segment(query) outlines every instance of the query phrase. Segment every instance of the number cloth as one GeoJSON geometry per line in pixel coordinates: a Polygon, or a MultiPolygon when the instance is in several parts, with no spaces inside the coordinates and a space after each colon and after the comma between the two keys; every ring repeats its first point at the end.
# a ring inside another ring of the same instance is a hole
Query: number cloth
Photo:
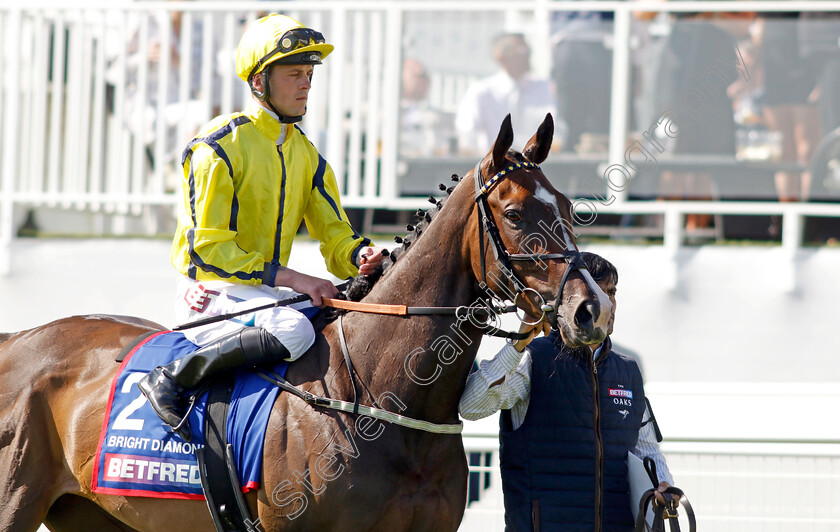
{"type": "MultiPolygon", "coordinates": [[[[179,333],[163,331],[148,338],[127,355],[113,381],[96,455],[91,489],[96,493],[179,499],[204,499],[195,453],[204,443],[204,434],[195,430],[192,442],[185,442],[165,426],[136,386],[139,379],[157,366],[166,364],[198,348],[179,333]]],[[[258,488],[261,472],[263,444],[268,418],[279,389],[248,370],[238,370],[227,421],[228,442],[233,445],[240,484],[245,492],[258,488]]],[[[203,393],[189,417],[190,427],[204,427],[204,409],[207,393],[203,393]]],[[[283,377],[289,363],[283,361],[272,369],[283,377]]]]}

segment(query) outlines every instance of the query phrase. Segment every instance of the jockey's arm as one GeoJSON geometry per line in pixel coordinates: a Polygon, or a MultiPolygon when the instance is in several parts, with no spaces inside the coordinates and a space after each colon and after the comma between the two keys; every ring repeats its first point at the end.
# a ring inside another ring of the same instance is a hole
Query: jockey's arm
{"type": "Polygon", "coordinates": [[[273,286],[280,286],[290,288],[296,292],[309,295],[314,306],[322,307],[322,298],[325,297],[331,298],[335,297],[338,291],[334,284],[331,281],[299,272],[290,268],[282,267],[276,273],[273,286]]]}
{"type": "MultiPolygon", "coordinates": [[[[331,281],[299,272],[291,268],[281,267],[275,275],[273,286],[280,286],[290,288],[297,292],[309,295],[314,306],[322,307],[322,297],[334,298],[337,294],[337,289],[331,281]]],[[[361,249],[357,257],[357,262],[361,264],[358,273],[367,275],[373,272],[376,267],[381,265],[386,255],[382,254],[385,248],[374,246],[366,246],[361,249]]]]}

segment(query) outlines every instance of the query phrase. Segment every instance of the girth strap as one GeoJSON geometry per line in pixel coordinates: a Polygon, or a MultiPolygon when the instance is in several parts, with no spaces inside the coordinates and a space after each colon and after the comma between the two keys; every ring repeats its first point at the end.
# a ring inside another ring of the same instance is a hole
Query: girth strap
{"type": "Polygon", "coordinates": [[[227,442],[226,426],[229,407],[234,385],[232,376],[215,383],[211,388],[207,399],[204,428],[205,432],[205,446],[196,450],[202,488],[217,532],[233,532],[249,530],[250,514],[244,498],[235,465],[232,446],[227,442]]]}

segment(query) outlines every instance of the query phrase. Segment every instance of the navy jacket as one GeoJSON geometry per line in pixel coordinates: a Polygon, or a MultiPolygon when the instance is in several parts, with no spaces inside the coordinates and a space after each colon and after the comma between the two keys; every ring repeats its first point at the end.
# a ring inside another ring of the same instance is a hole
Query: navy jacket
{"type": "Polygon", "coordinates": [[[642,377],[637,364],[631,357],[612,351],[608,338],[595,366],[587,349],[566,349],[555,331],[546,338],[538,338],[528,346],[532,361],[530,401],[525,419],[519,428],[512,430],[509,411],[503,410],[500,417],[500,456],[504,496],[506,529],[510,531],[542,530],[583,532],[633,530],[626,462],[627,452],[636,445],[645,407],[642,377]]]}

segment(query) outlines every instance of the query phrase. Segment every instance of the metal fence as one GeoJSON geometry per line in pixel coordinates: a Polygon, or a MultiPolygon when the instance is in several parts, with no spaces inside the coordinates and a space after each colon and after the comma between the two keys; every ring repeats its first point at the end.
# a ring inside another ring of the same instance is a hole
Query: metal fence
{"type": "MultiPolygon", "coordinates": [[[[765,201],[734,205],[629,201],[629,189],[608,186],[612,177],[631,176],[627,139],[638,142],[627,122],[631,99],[629,65],[638,62],[638,41],[632,16],[635,10],[779,10],[773,3],[647,5],[604,2],[526,2],[488,5],[465,1],[442,4],[410,2],[372,3],[352,6],[333,2],[240,2],[235,10],[216,2],[130,2],[68,7],[55,3],[11,3],[0,7],[0,21],[4,28],[2,104],[2,210],[0,239],[7,244],[12,235],[12,212],[15,205],[53,205],[86,210],[137,214],[150,205],[171,204],[178,152],[187,137],[215,113],[236,110],[247,100],[247,91],[232,72],[234,50],[243,27],[264,10],[281,9],[325,30],[338,46],[327,65],[319,70],[305,127],[310,137],[321,147],[339,175],[344,205],[360,207],[411,208],[423,202],[412,196],[434,189],[430,181],[469,167],[472,159],[452,158],[448,142],[439,140],[418,156],[402,148],[400,77],[401,60],[409,55],[432,56],[430,104],[450,114],[470,81],[488,72],[487,42],[492,31],[527,28],[534,52],[535,70],[545,73],[550,69],[551,15],[571,9],[614,9],[611,108],[608,148],[589,171],[603,200],[580,203],[579,209],[596,208],[600,213],[663,214],[666,244],[680,245],[680,217],[689,212],[780,214],[786,218],[782,238],[789,249],[798,248],[802,216],[837,216],[834,205],[786,205],[765,201]],[[171,49],[178,53],[149,55],[151,49],[171,49]],[[177,16],[179,32],[165,31],[177,16]]],[[[788,5],[784,9],[832,9],[837,5],[825,3],[788,5]]]]}
{"type": "MultiPolygon", "coordinates": [[[[699,530],[706,532],[750,531],[840,531],[840,506],[833,503],[840,489],[840,431],[834,423],[826,422],[824,413],[840,408],[840,386],[829,382],[820,384],[723,382],[648,382],[645,388],[665,439],[661,446],[676,485],[685,491],[695,511],[699,530]]],[[[470,463],[468,507],[461,530],[503,530],[503,507],[498,450],[498,422],[495,417],[466,423],[464,441],[470,463]]]]}
{"type": "MultiPolygon", "coordinates": [[[[576,206],[582,212],[658,215],[665,245],[675,249],[683,243],[682,220],[690,212],[780,215],[784,218],[781,240],[793,254],[801,244],[803,217],[838,217],[837,201],[781,204],[775,201],[771,177],[758,186],[743,181],[748,193],[764,186],[767,190],[744,203],[744,193],[728,198],[711,190],[709,203],[652,201],[650,194],[633,195],[632,187],[610,185],[617,178],[628,180],[638,175],[632,150],[647,128],[630,122],[634,100],[632,69],[644,64],[644,41],[672,22],[642,24],[633,16],[636,12],[840,10],[840,3],[708,2],[655,3],[522,1],[518,2],[361,2],[352,4],[326,1],[240,2],[234,5],[212,1],[156,2],[90,2],[79,8],[52,1],[0,3],[3,45],[0,102],[2,172],[0,210],[0,270],[8,272],[8,250],[21,208],[48,207],[137,216],[158,205],[174,205],[180,147],[209,117],[239,109],[248,99],[247,87],[233,74],[234,52],[244,27],[264,12],[282,11],[322,30],[337,47],[325,65],[318,68],[303,128],[336,170],[345,207],[408,209],[423,205],[422,197],[450,174],[468,171],[478,155],[465,155],[453,140],[451,118],[469,82],[493,72],[488,43],[500,31],[523,31],[531,47],[533,72],[546,77],[550,73],[558,13],[595,9],[614,12],[604,46],[610,49],[609,129],[602,152],[562,154],[550,158],[558,163],[552,178],[562,190],[589,198],[576,206]],[[401,98],[401,69],[405,58],[420,57],[428,62],[429,91],[426,103],[444,118],[421,134],[418,145],[407,146],[405,98],[401,98]],[[566,178],[581,161],[590,165],[570,181],[566,178]]],[[[731,158],[725,161],[730,171],[745,173],[757,165],[731,158]]],[[[717,175],[714,160],[705,167],[702,159],[687,163],[717,175]]],[[[665,154],[653,166],[674,164],[665,154]]]]}
{"type": "MultiPolygon", "coordinates": [[[[826,445],[799,443],[778,444],[759,441],[729,442],[691,442],[669,441],[662,445],[668,464],[678,486],[685,491],[695,511],[699,530],[707,532],[748,531],[763,532],[795,530],[799,532],[824,532],[840,530],[840,508],[832,502],[840,489],[840,444],[826,445]]],[[[467,437],[465,443],[471,462],[469,500],[461,530],[504,531],[504,510],[499,469],[497,437],[467,437]]]]}

